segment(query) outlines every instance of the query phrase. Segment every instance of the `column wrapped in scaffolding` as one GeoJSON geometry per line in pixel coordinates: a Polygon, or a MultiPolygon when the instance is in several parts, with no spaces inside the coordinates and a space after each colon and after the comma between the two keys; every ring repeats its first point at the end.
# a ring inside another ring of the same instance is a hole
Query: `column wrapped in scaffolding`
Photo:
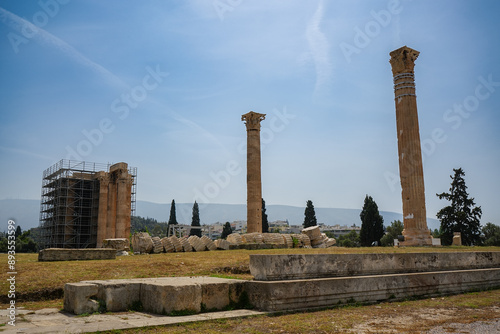
{"type": "Polygon", "coordinates": [[[137,168],[128,168],[127,163],[119,163],[114,165],[65,160],[61,160],[43,172],[40,222],[42,241],[41,248],[91,248],[102,245],[102,240],[109,238],[125,237],[126,231],[130,231],[130,217],[135,211],[135,203],[137,168]],[[116,223],[116,207],[121,208],[119,220],[120,236],[115,235],[116,226],[108,230],[110,221],[116,223]],[[109,189],[116,189],[117,179],[123,184],[120,188],[125,195],[109,194],[109,189]],[[120,173],[118,177],[116,170],[120,173]],[[110,211],[114,206],[115,210],[110,211]]]}

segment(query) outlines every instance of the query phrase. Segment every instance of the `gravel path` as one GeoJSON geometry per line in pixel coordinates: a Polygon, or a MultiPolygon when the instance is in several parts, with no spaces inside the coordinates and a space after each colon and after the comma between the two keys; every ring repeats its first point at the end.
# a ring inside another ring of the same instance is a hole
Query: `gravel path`
{"type": "Polygon", "coordinates": [[[468,324],[452,323],[442,326],[436,327],[425,333],[432,334],[445,334],[449,333],[472,334],[500,334],[500,318],[495,321],[490,321],[486,322],[480,321],[468,324]]]}

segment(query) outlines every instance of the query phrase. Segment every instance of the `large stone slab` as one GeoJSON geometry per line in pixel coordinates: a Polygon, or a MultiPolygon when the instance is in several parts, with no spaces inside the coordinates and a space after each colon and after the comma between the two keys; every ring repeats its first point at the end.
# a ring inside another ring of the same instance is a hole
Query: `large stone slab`
{"type": "Polygon", "coordinates": [[[356,302],[373,303],[388,300],[397,300],[409,297],[428,297],[461,293],[469,291],[482,290],[500,287],[500,268],[484,269],[400,274],[309,279],[281,281],[250,281],[246,283],[246,288],[251,304],[264,311],[286,311],[329,307],[337,305],[356,302]]]}
{"type": "Polygon", "coordinates": [[[456,252],[452,253],[402,253],[380,254],[306,254],[272,255],[250,254],[250,271],[256,280],[273,280],[304,279],[330,277],[353,276],[407,273],[433,271],[441,271],[475,269],[500,267],[500,252],[456,252]]]}
{"type": "Polygon", "coordinates": [[[69,283],[65,284],[64,289],[64,307],[66,311],[71,312],[76,314],[93,313],[97,311],[99,307],[98,301],[91,299],[91,297],[96,296],[98,292],[98,286],[94,284],[82,282],[76,283],[69,283]]]}
{"type": "Polygon", "coordinates": [[[112,259],[116,259],[116,250],[111,248],[95,248],[77,249],[55,248],[48,248],[42,250],[39,252],[38,261],[63,261],[86,260],[95,260],[112,259]]]}
{"type": "Polygon", "coordinates": [[[75,314],[90,313],[97,311],[100,302],[109,311],[114,312],[127,311],[141,304],[144,311],[159,314],[184,314],[197,313],[204,311],[221,310],[238,303],[244,291],[245,281],[210,277],[165,277],[161,278],[122,279],[114,280],[101,280],[85,281],[77,283],[69,283],[65,285],[64,309],[75,314]]]}

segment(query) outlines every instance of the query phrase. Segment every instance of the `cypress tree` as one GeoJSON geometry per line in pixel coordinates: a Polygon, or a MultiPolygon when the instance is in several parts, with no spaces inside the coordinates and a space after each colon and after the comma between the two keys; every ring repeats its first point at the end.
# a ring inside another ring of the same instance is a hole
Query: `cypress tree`
{"type": "Polygon", "coordinates": [[[360,214],[360,218],[362,223],[360,233],[360,242],[363,247],[371,246],[373,242],[377,242],[378,245],[380,245],[380,240],[384,235],[383,217],[379,213],[377,205],[371,196],[366,195],[363,208],[360,214]]]}
{"type": "Polygon", "coordinates": [[[221,235],[221,239],[226,239],[228,235],[232,234],[232,230],[231,226],[229,222],[226,222],[223,228],[222,234],[221,235]]]}
{"type": "Polygon", "coordinates": [[[311,200],[308,200],[306,206],[305,212],[304,214],[305,216],[303,225],[304,227],[305,228],[318,225],[317,224],[317,221],[313,204],[311,200]]]}
{"type": "MultiPolygon", "coordinates": [[[[194,227],[200,227],[201,225],[200,226],[199,209],[198,204],[195,200],[193,207],[192,214],[192,221],[191,226],[194,227]]],[[[192,229],[190,231],[190,235],[195,235],[199,237],[201,237],[202,236],[201,229],[199,228],[192,229]]]]}
{"type": "Polygon", "coordinates": [[[263,198],[262,201],[262,233],[267,233],[269,232],[268,217],[266,213],[266,211],[265,202],[263,198]]]}

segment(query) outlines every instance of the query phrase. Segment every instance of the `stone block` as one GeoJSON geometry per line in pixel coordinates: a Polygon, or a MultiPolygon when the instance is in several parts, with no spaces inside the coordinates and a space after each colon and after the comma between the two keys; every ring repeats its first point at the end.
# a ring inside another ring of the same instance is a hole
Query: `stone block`
{"type": "Polygon", "coordinates": [[[102,300],[106,306],[106,310],[110,312],[117,312],[130,310],[133,305],[141,300],[140,295],[142,280],[138,279],[131,279],[127,280],[105,280],[85,281],[82,283],[95,284],[98,288],[97,299],[102,300]]]}
{"type": "Polygon", "coordinates": [[[313,244],[322,238],[321,233],[319,226],[312,226],[302,230],[301,233],[307,235],[311,242],[311,245],[315,246],[313,244]]]}
{"type": "Polygon", "coordinates": [[[230,244],[227,240],[222,239],[218,239],[214,241],[214,243],[217,248],[218,249],[225,250],[229,250],[230,244]]]}
{"type": "Polygon", "coordinates": [[[195,284],[187,280],[180,279],[176,280],[157,279],[151,282],[143,283],[141,287],[141,299],[144,311],[159,314],[170,314],[173,312],[199,313],[201,311],[202,295],[202,289],[199,284],[195,284]]]}
{"type": "Polygon", "coordinates": [[[175,247],[174,246],[170,240],[170,239],[166,237],[161,239],[162,244],[166,253],[170,253],[175,251],[175,247]]]}
{"type": "Polygon", "coordinates": [[[243,242],[241,235],[237,233],[233,233],[229,235],[228,235],[226,239],[229,243],[233,244],[238,245],[242,244],[243,242]]]}
{"type": "Polygon", "coordinates": [[[38,257],[38,261],[64,261],[87,260],[97,260],[116,259],[116,250],[109,248],[93,248],[79,249],[57,248],[48,248],[40,251],[38,257]]]}
{"type": "Polygon", "coordinates": [[[294,247],[293,242],[293,240],[290,234],[283,234],[281,235],[284,240],[284,242],[287,248],[292,248],[294,247]]]}
{"type": "Polygon", "coordinates": [[[201,240],[206,247],[209,251],[212,251],[217,249],[217,247],[211,239],[204,235],[204,236],[201,237],[201,240]]]}
{"type": "Polygon", "coordinates": [[[206,251],[206,247],[205,245],[198,236],[192,235],[187,239],[188,241],[196,252],[206,251]]]}
{"type": "Polygon", "coordinates": [[[462,246],[461,233],[459,232],[454,232],[454,233],[452,241],[452,245],[455,246],[462,246]]]}
{"type": "Polygon", "coordinates": [[[500,252],[453,252],[448,253],[398,253],[376,254],[304,254],[272,255],[250,254],[250,271],[256,280],[271,280],[304,279],[330,277],[393,274],[433,271],[464,270],[500,267],[500,252]]]}
{"type": "Polygon", "coordinates": [[[164,249],[162,242],[161,244],[161,239],[158,237],[152,237],[151,239],[153,243],[153,247],[152,252],[156,254],[163,252],[163,248],[164,249]]]}
{"type": "Polygon", "coordinates": [[[98,290],[98,286],[94,284],[90,283],[78,282],[80,283],[66,283],[64,287],[64,310],[78,315],[79,314],[89,313],[90,314],[96,312],[99,308],[99,303],[91,297],[97,298],[98,290]]]}
{"type": "Polygon", "coordinates": [[[154,244],[150,235],[146,232],[136,232],[132,237],[132,246],[134,253],[147,254],[151,253],[153,249],[154,245],[154,244]]]}
{"type": "Polygon", "coordinates": [[[124,238],[114,238],[112,239],[104,239],[103,242],[103,248],[112,248],[118,251],[129,251],[130,249],[130,242],[128,239],[124,238]]]}
{"type": "Polygon", "coordinates": [[[183,248],[183,251],[186,252],[192,252],[193,250],[193,248],[189,242],[187,238],[180,238],[179,240],[183,248]]]}
{"type": "Polygon", "coordinates": [[[182,252],[183,250],[183,248],[179,240],[176,236],[170,236],[169,239],[173,245],[175,249],[176,252],[182,252]]]}
{"type": "Polygon", "coordinates": [[[267,311],[286,311],[330,307],[351,302],[372,303],[387,300],[398,300],[410,297],[426,297],[462,293],[469,291],[489,289],[500,286],[500,268],[486,269],[416,273],[400,274],[326,278],[316,279],[276,281],[247,281],[246,287],[250,302],[260,310],[267,311]]]}

